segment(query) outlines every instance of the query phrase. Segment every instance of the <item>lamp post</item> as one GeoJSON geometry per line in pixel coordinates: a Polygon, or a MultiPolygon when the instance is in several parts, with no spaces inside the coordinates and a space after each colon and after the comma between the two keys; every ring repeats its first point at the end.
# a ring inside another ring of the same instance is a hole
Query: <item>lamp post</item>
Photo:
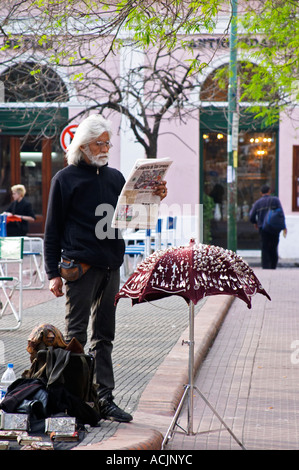
{"type": "Polygon", "coordinates": [[[239,126],[237,108],[237,0],[231,0],[232,9],[231,16],[232,14],[230,34],[230,51],[229,74],[228,101],[228,125],[227,148],[227,228],[227,248],[234,251],[237,251],[237,227],[236,223],[237,203],[237,177],[238,155],[238,132],[239,126]]]}

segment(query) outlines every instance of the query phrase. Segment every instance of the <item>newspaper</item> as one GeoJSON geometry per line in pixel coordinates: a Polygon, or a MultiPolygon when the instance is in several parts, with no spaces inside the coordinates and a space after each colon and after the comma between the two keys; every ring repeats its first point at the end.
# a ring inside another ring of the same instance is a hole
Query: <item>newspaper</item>
{"type": "Polygon", "coordinates": [[[112,221],[112,227],[122,229],[130,228],[135,229],[154,229],[157,223],[160,201],[160,197],[153,194],[153,188],[161,181],[165,179],[165,175],[172,161],[166,157],[162,159],[140,159],[136,161],[127,181],[119,197],[112,221]]]}

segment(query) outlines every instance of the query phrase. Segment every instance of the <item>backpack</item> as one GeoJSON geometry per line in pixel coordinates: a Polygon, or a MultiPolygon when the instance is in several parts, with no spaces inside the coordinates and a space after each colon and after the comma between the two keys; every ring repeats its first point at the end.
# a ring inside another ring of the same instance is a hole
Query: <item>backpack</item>
{"type": "Polygon", "coordinates": [[[79,424],[89,424],[96,427],[100,419],[99,413],[78,396],[73,394],[64,386],[62,382],[55,380],[51,385],[47,386],[44,380],[40,379],[26,378],[16,379],[9,387],[6,394],[0,405],[0,409],[7,413],[24,413],[28,415],[30,430],[44,432],[45,418],[63,413],[64,416],[71,416],[77,418],[79,424]]]}
{"type": "Polygon", "coordinates": [[[270,206],[265,216],[262,227],[262,230],[269,233],[275,234],[279,234],[281,230],[285,229],[285,217],[283,211],[281,207],[273,208],[271,208],[271,199],[270,201],[270,206]]]}
{"type": "Polygon", "coordinates": [[[80,423],[96,426],[100,419],[96,387],[93,382],[94,370],[94,356],[85,353],[81,345],[74,337],[68,345],[64,340],[62,333],[54,326],[46,323],[35,327],[28,338],[27,350],[30,355],[31,367],[23,372],[22,378],[15,381],[10,385],[0,407],[3,411],[11,413],[27,413],[30,417],[31,424],[36,424],[36,419],[43,421],[45,417],[67,412],[69,416],[76,417],[80,423]]]}
{"type": "Polygon", "coordinates": [[[32,363],[31,368],[23,374],[23,377],[34,379],[39,379],[44,383],[49,396],[48,407],[48,413],[51,415],[67,409],[70,416],[75,416],[85,423],[95,426],[100,419],[99,411],[97,405],[97,396],[95,387],[93,383],[94,367],[94,359],[92,355],[81,353],[76,353],[60,348],[46,347],[48,348],[37,351],[36,356],[32,363]]]}

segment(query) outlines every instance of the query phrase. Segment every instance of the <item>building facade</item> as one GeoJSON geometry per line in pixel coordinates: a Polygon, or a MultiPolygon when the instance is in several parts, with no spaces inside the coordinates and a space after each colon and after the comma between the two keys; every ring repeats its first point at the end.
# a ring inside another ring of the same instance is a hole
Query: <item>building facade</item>
{"type": "MultiPolygon", "coordinates": [[[[65,131],[66,126],[79,124],[80,120],[87,116],[90,103],[86,104],[86,97],[79,97],[69,74],[65,74],[65,67],[53,66],[45,49],[37,50],[34,44],[26,43],[26,50],[16,55],[13,42],[10,49],[2,53],[0,67],[0,80],[3,84],[0,108],[0,211],[4,211],[10,201],[10,188],[13,184],[22,183],[27,187],[27,195],[37,215],[37,220],[30,228],[31,233],[43,233],[51,177],[65,165],[65,146],[71,137],[71,130],[65,131]],[[39,67],[39,81],[31,74],[37,63],[39,67]]],[[[174,117],[162,121],[158,141],[158,157],[169,157],[174,161],[167,176],[169,193],[161,210],[179,216],[178,235],[179,242],[186,243],[191,236],[201,238],[204,231],[204,241],[226,247],[227,225],[227,88],[219,85],[214,73],[229,64],[229,50],[227,41],[216,31],[214,35],[204,35],[190,39],[193,50],[200,51],[201,57],[209,63],[197,79],[198,85],[189,97],[190,111],[187,118],[181,119],[174,117]]],[[[259,235],[248,220],[250,208],[259,195],[262,184],[267,183],[280,198],[286,215],[288,230],[287,239],[281,238],[279,249],[281,258],[296,260],[299,256],[299,249],[296,240],[299,229],[299,132],[296,126],[296,119],[283,115],[278,125],[267,128],[252,116],[245,112],[246,104],[239,107],[238,159],[237,178],[237,215],[238,251],[259,250],[259,235]]],[[[113,146],[109,164],[121,170],[126,178],[136,158],[145,158],[144,150],[134,137],[126,119],[120,112],[103,112],[114,124],[113,146]]],[[[144,54],[126,48],[112,65],[126,72],[132,63],[142,64],[144,54]]],[[[252,60],[249,56],[239,60],[239,70],[252,60]]],[[[94,80],[103,80],[101,73],[94,80]]],[[[106,65],[108,69],[112,66],[108,59],[106,65]]]]}

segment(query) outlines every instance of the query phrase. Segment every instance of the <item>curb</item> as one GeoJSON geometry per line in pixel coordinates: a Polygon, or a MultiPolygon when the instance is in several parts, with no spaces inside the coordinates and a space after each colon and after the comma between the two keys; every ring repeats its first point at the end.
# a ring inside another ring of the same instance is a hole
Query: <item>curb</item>
{"type": "MultiPolygon", "coordinates": [[[[112,437],[102,442],[74,447],[73,450],[160,450],[165,435],[184,392],[184,386],[188,383],[189,375],[187,347],[181,343],[189,337],[189,328],[187,328],[171,351],[157,370],[154,376],[141,395],[137,409],[134,414],[134,420],[130,423],[120,425],[112,437]]],[[[194,322],[194,369],[196,373],[218,333],[222,323],[234,299],[232,296],[219,296],[208,297],[205,303],[196,316],[194,322]]]]}

